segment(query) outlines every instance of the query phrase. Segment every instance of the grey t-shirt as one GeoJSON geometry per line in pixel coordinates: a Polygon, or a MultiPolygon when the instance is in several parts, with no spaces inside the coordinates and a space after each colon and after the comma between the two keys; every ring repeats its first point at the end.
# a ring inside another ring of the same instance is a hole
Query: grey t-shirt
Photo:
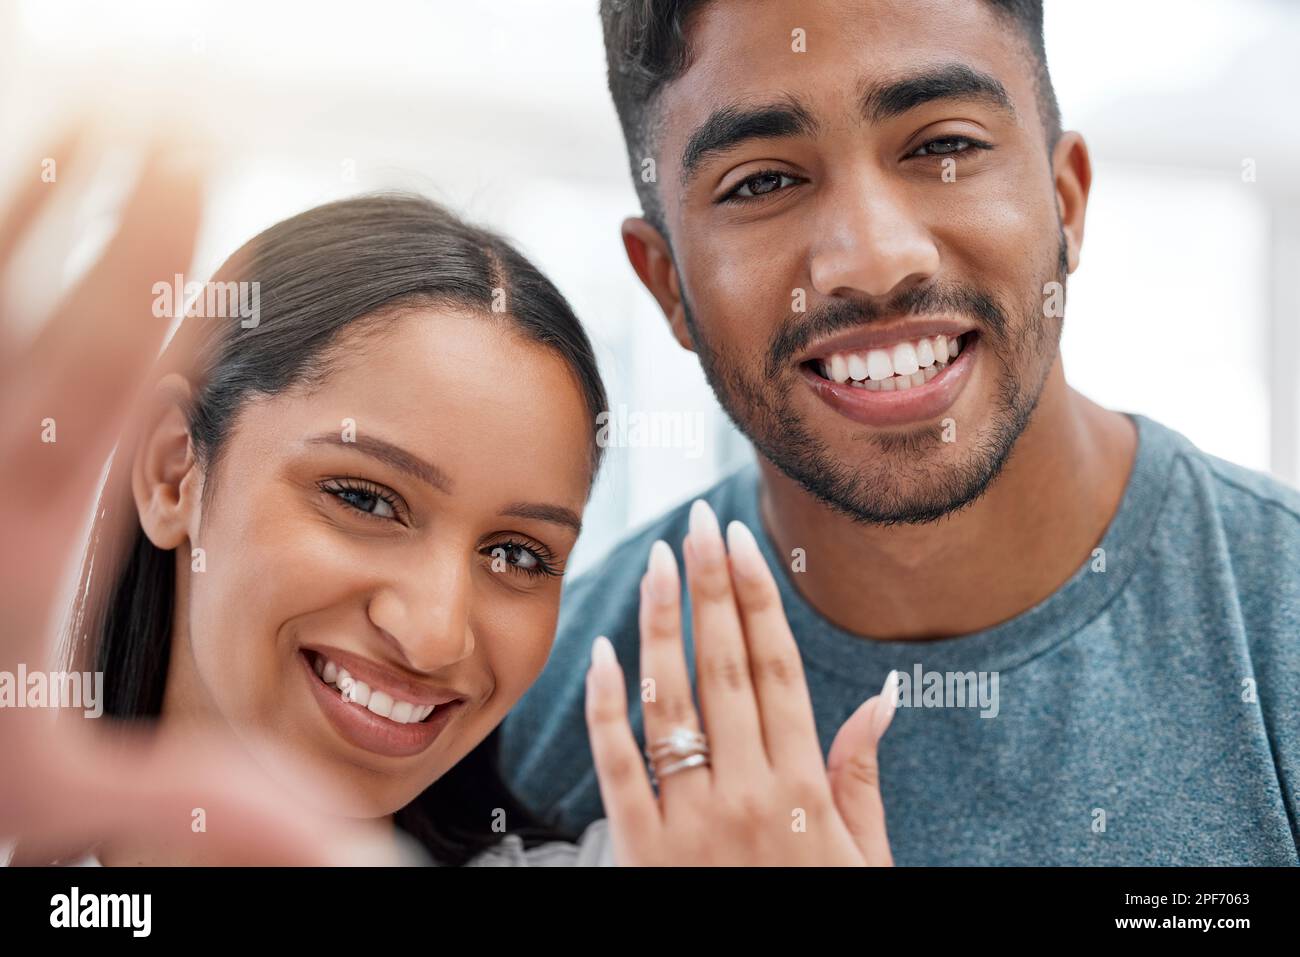
{"type": "MultiPolygon", "coordinates": [[[[1300,784],[1300,493],[1265,476],[1204,454],[1177,432],[1135,415],[1139,439],[1136,461],[1124,498],[1100,546],[1052,596],[1007,622],[974,634],[931,642],[880,641],[848,633],[825,620],[796,590],[790,559],[776,555],[758,517],[758,468],[750,465],[704,493],[722,521],[740,519],[753,530],[780,583],[784,605],[803,657],[824,754],[842,723],[895,667],[906,676],[904,699],[880,748],[881,784],[892,851],[899,865],[1296,865],[1300,784]]],[[[501,745],[502,770],[512,787],[545,818],[578,831],[603,814],[584,722],[584,678],[594,635],[608,635],[627,673],[634,729],[642,747],[637,634],[638,587],[652,541],[662,537],[678,552],[687,529],[688,502],[619,544],[597,568],[566,586],[556,642],[546,670],[505,721],[501,745]]]]}

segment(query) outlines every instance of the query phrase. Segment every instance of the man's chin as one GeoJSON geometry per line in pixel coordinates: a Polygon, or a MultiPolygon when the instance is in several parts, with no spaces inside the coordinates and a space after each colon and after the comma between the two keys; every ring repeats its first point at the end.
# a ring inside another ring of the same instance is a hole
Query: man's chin
{"type": "MultiPolygon", "coordinates": [[[[901,428],[856,431],[846,437],[842,431],[831,441],[824,441],[802,420],[796,425],[789,417],[781,440],[757,442],[760,451],[775,467],[826,506],[859,523],[878,526],[921,525],[938,522],[973,505],[987,492],[1007,461],[1021,430],[1018,415],[991,416],[983,429],[968,426],[959,433],[953,418],[901,428]]],[[[968,423],[973,420],[963,415],[960,421],[968,423]]]]}

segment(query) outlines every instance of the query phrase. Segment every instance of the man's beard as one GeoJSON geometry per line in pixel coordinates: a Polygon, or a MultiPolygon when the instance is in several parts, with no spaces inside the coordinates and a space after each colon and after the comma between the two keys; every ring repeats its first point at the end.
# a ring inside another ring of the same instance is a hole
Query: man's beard
{"type": "MultiPolygon", "coordinates": [[[[909,289],[882,308],[854,300],[835,300],[776,331],[761,378],[745,375],[753,363],[731,359],[704,338],[683,294],[685,318],[704,372],[722,407],[760,452],[790,479],[828,506],[860,523],[882,525],[931,523],[978,500],[1000,473],[1034,411],[1058,349],[1063,319],[1045,316],[1040,296],[1026,307],[1018,330],[995,298],[966,286],[927,285],[909,289]],[[965,314],[977,323],[981,361],[1000,363],[990,419],[977,431],[972,424],[957,423],[957,443],[945,443],[943,424],[862,437],[864,463],[874,460],[876,468],[844,463],[802,421],[789,399],[799,382],[790,360],[815,340],[886,317],[965,314]],[[928,453],[966,448],[960,461],[938,464],[928,453]]],[[[1036,291],[1055,280],[1063,293],[1068,273],[1067,241],[1061,231],[1056,261],[1046,268],[1036,291]]]]}

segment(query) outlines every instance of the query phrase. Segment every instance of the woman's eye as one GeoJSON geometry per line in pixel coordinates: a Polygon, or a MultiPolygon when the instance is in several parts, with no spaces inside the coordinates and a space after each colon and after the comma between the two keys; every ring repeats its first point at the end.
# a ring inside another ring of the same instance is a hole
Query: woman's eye
{"type": "Polygon", "coordinates": [[[927,143],[910,155],[949,155],[964,152],[972,148],[987,148],[987,145],[966,137],[953,136],[940,138],[927,143]]]}
{"type": "Polygon", "coordinates": [[[726,200],[735,199],[749,199],[772,193],[798,182],[797,178],[787,174],[775,171],[769,171],[754,175],[742,181],[740,185],[725,197],[726,200]]]}
{"type": "Polygon", "coordinates": [[[337,493],[338,497],[358,510],[372,514],[378,517],[396,517],[391,505],[373,494],[351,490],[344,490],[337,493]]]}
{"type": "Polygon", "coordinates": [[[374,517],[384,519],[398,519],[395,501],[378,489],[348,482],[333,481],[322,483],[321,488],[351,508],[374,517]]]}
{"type": "Polygon", "coordinates": [[[491,546],[484,551],[493,561],[494,570],[498,570],[497,563],[503,561],[512,569],[531,577],[560,575],[561,571],[547,556],[532,548],[517,542],[509,542],[491,546]]]}
{"type": "Polygon", "coordinates": [[[498,546],[498,554],[502,555],[509,563],[525,570],[535,569],[540,566],[540,562],[536,556],[526,549],[518,545],[498,546]]]}

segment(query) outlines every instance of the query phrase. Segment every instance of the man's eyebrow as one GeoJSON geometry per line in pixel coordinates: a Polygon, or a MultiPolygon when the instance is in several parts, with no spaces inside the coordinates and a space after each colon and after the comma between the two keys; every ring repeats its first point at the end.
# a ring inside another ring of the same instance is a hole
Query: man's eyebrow
{"type": "MultiPolygon", "coordinates": [[[[870,123],[877,124],[933,101],[945,99],[980,100],[1016,120],[1017,113],[1003,84],[994,77],[962,63],[950,63],[886,81],[877,81],[867,85],[860,96],[861,113],[870,123]]],[[[787,95],[779,101],[756,105],[740,104],[727,105],[714,110],[689,137],[681,158],[681,181],[685,188],[706,158],[728,150],[748,140],[817,134],[818,123],[811,111],[795,96],[787,95]]]]}
{"type": "Polygon", "coordinates": [[[396,445],[375,437],[362,434],[349,441],[343,441],[338,433],[323,433],[307,439],[309,444],[323,444],[353,450],[374,458],[423,482],[444,493],[451,493],[452,485],[450,478],[438,467],[396,445]]]}
{"type": "Polygon", "coordinates": [[[582,524],[579,514],[568,508],[559,506],[535,503],[518,502],[510,505],[501,511],[500,515],[532,519],[555,524],[571,528],[577,534],[581,532],[582,524]]]}
{"type": "Polygon", "coordinates": [[[871,123],[876,124],[899,116],[926,103],[943,99],[958,99],[979,100],[1007,114],[1014,121],[1017,115],[1008,93],[1002,83],[992,76],[960,63],[951,63],[890,80],[871,83],[866,86],[860,98],[862,115],[871,123]]]}
{"type": "Polygon", "coordinates": [[[681,181],[686,186],[706,157],[730,149],[747,140],[776,138],[800,135],[811,135],[816,132],[817,124],[810,111],[794,97],[788,97],[780,101],[753,105],[728,105],[716,109],[692,133],[683,151],[681,162],[681,181]]]}

